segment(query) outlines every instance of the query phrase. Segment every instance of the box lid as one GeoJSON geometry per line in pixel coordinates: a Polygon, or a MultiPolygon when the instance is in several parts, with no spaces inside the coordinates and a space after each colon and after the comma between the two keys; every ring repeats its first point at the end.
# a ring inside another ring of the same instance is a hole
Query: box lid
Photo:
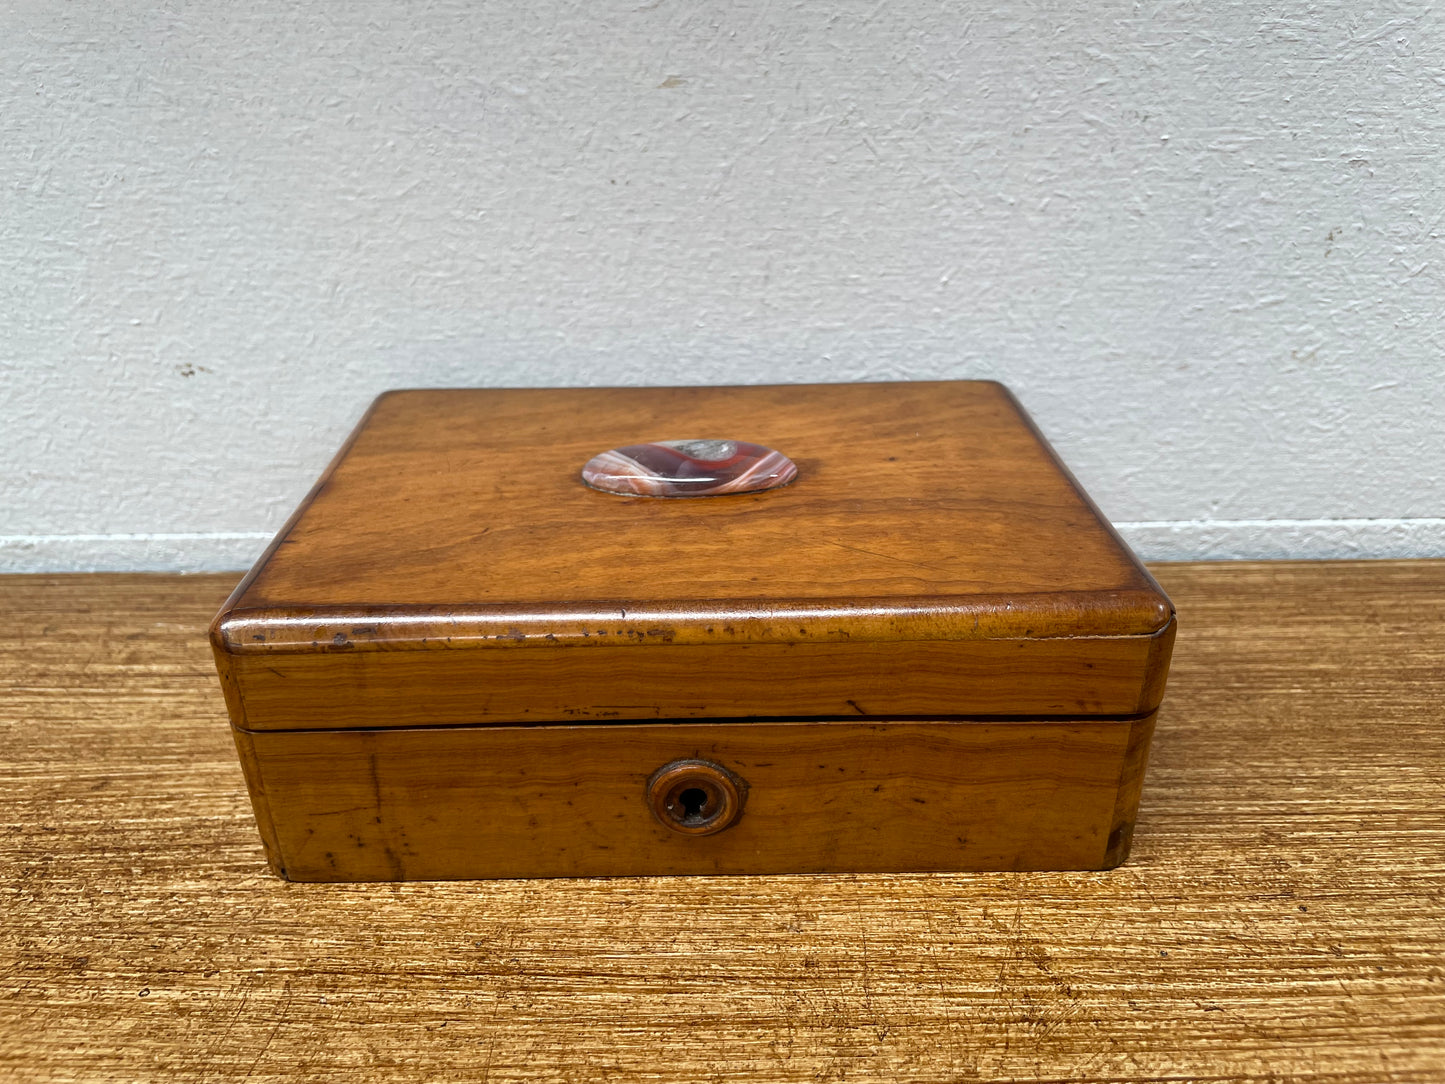
{"type": "Polygon", "coordinates": [[[213,641],[239,724],[258,729],[687,718],[1114,715],[1150,712],[1161,697],[1174,625],[1170,601],[1079,488],[1004,387],[988,381],[727,388],[431,390],[390,392],[378,399],[296,514],[234,593],[212,626],[213,641]],[[598,451],[648,441],[694,438],[748,440],[783,452],[799,467],[793,484],[763,492],[683,499],[610,495],[584,486],[579,470],[598,451]]]}

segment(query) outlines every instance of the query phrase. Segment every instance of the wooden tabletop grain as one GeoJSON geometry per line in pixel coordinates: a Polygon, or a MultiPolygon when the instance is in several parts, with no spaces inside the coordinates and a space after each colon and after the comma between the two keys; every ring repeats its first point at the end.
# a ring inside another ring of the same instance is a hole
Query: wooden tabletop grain
{"type": "Polygon", "coordinates": [[[1400,562],[1167,565],[1153,569],[1180,609],[1180,633],[1130,863],[1109,873],[643,879],[354,885],[287,884],[266,872],[203,631],[237,576],[0,576],[0,1079],[24,1081],[254,1081],[349,1077],[379,1081],[1088,1081],[1445,1081],[1445,561],[1400,562]]]}

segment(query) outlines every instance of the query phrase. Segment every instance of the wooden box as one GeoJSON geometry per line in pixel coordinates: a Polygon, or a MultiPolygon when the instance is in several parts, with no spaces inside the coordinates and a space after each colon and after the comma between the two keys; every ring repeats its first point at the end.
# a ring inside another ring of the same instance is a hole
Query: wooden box
{"type": "Polygon", "coordinates": [[[988,381],[727,388],[399,391],[382,396],[212,625],[212,642],[266,853],[279,876],[306,881],[596,875],[1113,868],[1126,857],[1175,628],[1171,602],[1088,500],[1004,387],[988,381]],[[764,492],[683,499],[615,495],[584,486],[578,471],[597,452],[642,441],[687,438],[753,440],[793,458],[797,480],[764,492]]]}

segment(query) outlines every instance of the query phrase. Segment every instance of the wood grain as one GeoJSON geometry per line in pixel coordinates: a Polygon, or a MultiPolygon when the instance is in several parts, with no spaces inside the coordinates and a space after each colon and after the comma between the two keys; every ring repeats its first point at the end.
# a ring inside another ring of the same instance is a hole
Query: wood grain
{"type": "Polygon", "coordinates": [[[1157,706],[1173,633],[1171,603],[1088,500],[1006,389],[990,381],[771,387],[404,391],[381,396],[303,504],[217,618],[211,633],[236,724],[253,730],[706,717],[1146,714],[1157,706]],[[795,484],[763,493],[692,500],[661,500],[599,493],[582,484],[579,467],[599,450],[654,437],[661,431],[757,437],[802,459],[795,484]]]}
{"type": "Polygon", "coordinates": [[[1084,638],[868,644],[741,645],[728,649],[687,645],[524,651],[417,651],[216,656],[227,686],[234,689],[235,722],[251,730],[459,725],[563,721],[757,717],[1039,715],[1122,715],[1152,712],[1163,695],[1173,625],[1155,637],[1084,638]]]}
{"type": "Polygon", "coordinates": [[[1154,569],[1184,616],[1129,863],[1109,873],[759,877],[313,885],[282,883],[266,871],[203,631],[235,577],[5,577],[0,583],[0,1078],[19,1081],[270,1081],[352,1077],[380,1081],[893,1081],[897,1080],[1441,1082],[1445,1066],[1445,562],[1164,566],[1154,569]]]}
{"type": "Polygon", "coordinates": [[[640,724],[241,733],[278,847],[273,859],[277,872],[294,880],[317,881],[638,874],[779,873],[1103,868],[1119,825],[1134,822],[1135,806],[1118,804],[1132,732],[1148,734],[1150,721],[861,722],[856,720],[703,724],[640,724]],[[737,824],[715,835],[687,839],[657,823],[646,801],[648,777],[667,763],[692,757],[712,761],[746,781],[746,810],[737,824]]]}
{"type": "MultiPolygon", "coordinates": [[[[686,603],[701,600],[814,602],[955,597],[1148,592],[1154,587],[1003,387],[987,380],[717,388],[454,389],[391,392],[380,397],[248,585],[242,606],[324,609],[370,603],[435,613],[555,603],[686,603]],[[597,452],[665,432],[726,433],[761,439],[796,460],[800,477],[785,489],[693,501],[622,497],[589,489],[581,482],[580,467],[597,452]]],[[[1154,597],[1132,612],[1108,608],[1095,634],[1153,632],[1163,624],[1154,597]]]]}

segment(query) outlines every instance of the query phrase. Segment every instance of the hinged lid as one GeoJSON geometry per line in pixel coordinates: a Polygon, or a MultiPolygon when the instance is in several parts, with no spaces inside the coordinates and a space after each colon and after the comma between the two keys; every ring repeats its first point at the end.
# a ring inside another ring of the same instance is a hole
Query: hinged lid
{"type": "Polygon", "coordinates": [[[917,383],[713,388],[402,391],[380,397],[302,506],[230,599],[211,630],[237,720],[254,729],[684,718],[1120,715],[1151,711],[1161,696],[1174,624],[1169,600],[1075,484],[1003,386],[988,382],[917,383]],[[762,492],[682,499],[616,495],[587,488],[579,471],[596,453],[626,445],[681,438],[756,442],[792,458],[799,471],[791,485],[762,492]]]}

